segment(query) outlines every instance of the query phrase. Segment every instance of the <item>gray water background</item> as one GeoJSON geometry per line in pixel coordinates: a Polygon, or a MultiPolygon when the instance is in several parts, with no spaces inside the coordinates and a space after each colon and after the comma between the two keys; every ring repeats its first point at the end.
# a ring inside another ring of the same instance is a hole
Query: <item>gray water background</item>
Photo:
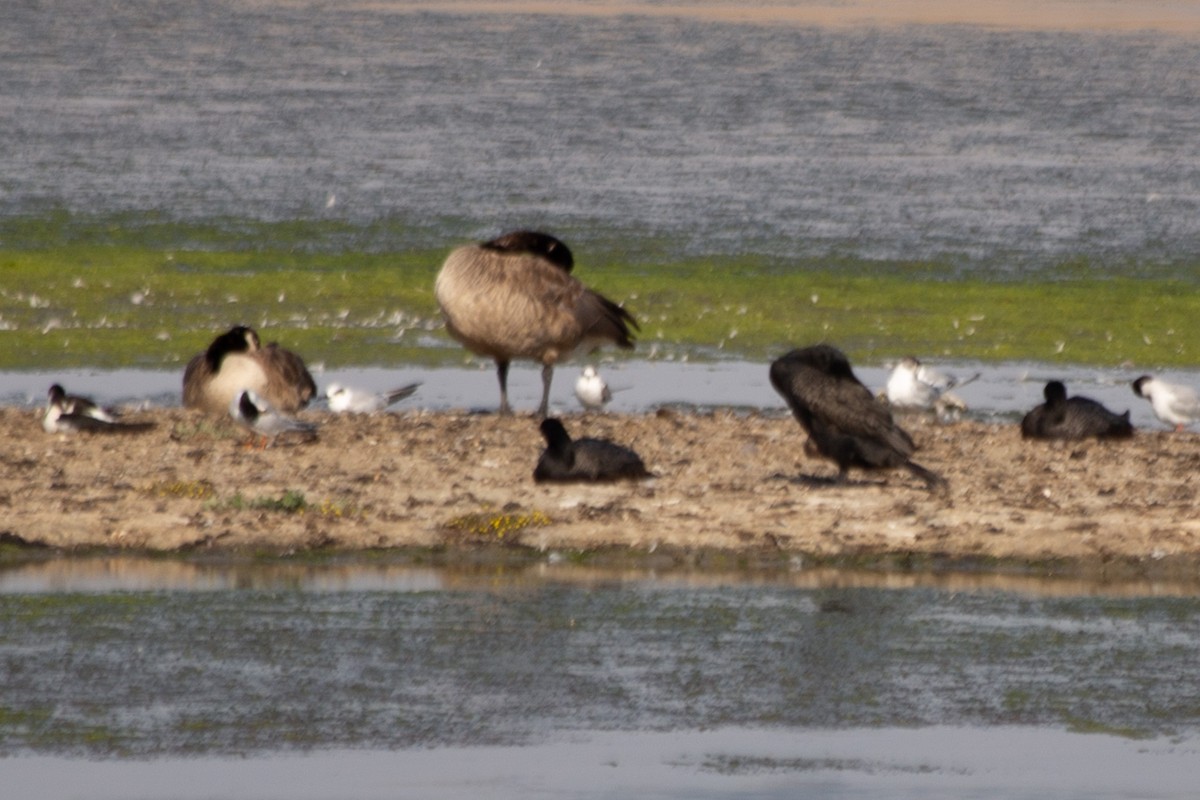
{"type": "Polygon", "coordinates": [[[584,264],[590,246],[623,248],[630,258],[652,261],[659,254],[761,254],[873,265],[923,261],[938,274],[998,277],[1040,273],[1189,275],[1200,240],[1200,59],[1192,39],[1163,32],[1114,33],[1010,31],[958,26],[815,28],[787,24],[743,25],[684,17],[412,13],[338,3],[17,1],[6,4],[0,44],[0,221],[63,213],[129,229],[164,220],[211,224],[235,237],[254,221],[342,221],[348,226],[331,246],[362,248],[442,247],[519,226],[550,229],[570,241],[584,264]]]}
{"type": "MultiPolygon", "coordinates": [[[[769,383],[766,364],[732,360],[714,362],[622,360],[599,365],[602,374],[615,393],[606,410],[615,413],[644,413],[661,408],[703,412],[721,408],[787,413],[783,401],[769,383]]],[[[1149,403],[1133,394],[1130,384],[1140,370],[1018,363],[985,364],[974,362],[956,362],[937,366],[964,381],[978,373],[979,378],[954,391],[968,406],[962,417],[997,424],[1012,424],[1043,399],[1043,387],[1048,380],[1064,380],[1072,394],[1090,397],[1119,412],[1130,411],[1133,425],[1150,430],[1169,428],[1154,418],[1149,403]]],[[[480,360],[475,367],[325,368],[318,364],[313,372],[321,390],[333,383],[380,392],[416,381],[422,384],[415,395],[390,409],[402,413],[417,409],[494,411],[499,399],[494,365],[480,360]]],[[[181,398],[182,371],[77,369],[46,372],[0,372],[0,404],[43,408],[48,387],[56,382],[105,404],[129,408],[179,406],[181,398]]],[[[541,397],[540,369],[519,362],[510,370],[510,397],[518,411],[535,409],[541,397]]],[[[572,390],[581,365],[573,362],[556,369],[551,395],[551,413],[571,414],[583,411],[572,390]]],[[[857,366],[854,373],[874,391],[883,390],[891,367],[886,366],[857,366]]],[[[1175,370],[1157,373],[1165,379],[1200,387],[1200,370],[1175,370]]],[[[319,400],[311,408],[323,408],[319,400]]]]}

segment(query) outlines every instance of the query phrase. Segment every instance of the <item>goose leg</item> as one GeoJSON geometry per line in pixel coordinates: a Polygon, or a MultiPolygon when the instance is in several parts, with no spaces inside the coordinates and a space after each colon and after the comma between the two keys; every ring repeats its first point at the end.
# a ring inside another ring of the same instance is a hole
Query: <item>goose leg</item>
{"type": "Polygon", "coordinates": [[[508,401],[507,390],[507,380],[510,362],[507,360],[498,360],[496,361],[500,390],[500,403],[499,414],[504,415],[510,415],[512,412],[508,401]]]}
{"type": "Polygon", "coordinates": [[[542,370],[543,392],[542,398],[538,413],[541,417],[545,418],[548,414],[548,403],[553,372],[553,364],[545,364],[542,370]]]}

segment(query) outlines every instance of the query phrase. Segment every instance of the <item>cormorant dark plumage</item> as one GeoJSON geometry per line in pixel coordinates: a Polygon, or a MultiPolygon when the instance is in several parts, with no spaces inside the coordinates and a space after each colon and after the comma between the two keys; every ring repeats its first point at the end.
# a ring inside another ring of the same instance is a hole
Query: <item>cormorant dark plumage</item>
{"type": "Polygon", "coordinates": [[[1123,438],[1132,436],[1133,430],[1128,411],[1118,415],[1092,399],[1079,396],[1068,397],[1065,385],[1059,381],[1049,381],[1044,388],[1045,402],[1027,413],[1021,423],[1022,436],[1026,438],[1077,440],[1092,438],[1123,438]]]}
{"type": "Polygon", "coordinates": [[[577,349],[591,350],[606,342],[632,350],[637,323],[625,309],[586,287],[570,273],[574,263],[570,248],[553,236],[532,231],[514,231],[485,243],[460,247],[450,253],[436,278],[435,293],[449,333],[471,351],[495,360],[500,387],[500,414],[512,413],[507,394],[507,379],[510,362],[520,358],[542,363],[543,394],[538,413],[544,417],[548,412],[549,393],[554,366],[577,349]]]}
{"type": "Polygon", "coordinates": [[[651,476],[638,454],[631,449],[607,440],[590,438],[572,440],[559,419],[547,418],[542,421],[540,428],[547,445],[540,457],[534,472],[534,480],[538,482],[554,481],[563,482],[602,482],[626,479],[639,479],[651,476]]]}
{"type": "Polygon", "coordinates": [[[792,351],[774,361],[770,368],[770,380],[777,392],[786,400],[794,415],[819,453],[837,464],[841,480],[851,467],[869,470],[902,467],[919,477],[931,488],[943,488],[947,484],[942,477],[912,461],[910,457],[916,448],[910,436],[895,423],[888,408],[873,397],[870,391],[854,374],[847,358],[841,351],[831,345],[817,345],[792,351]]]}

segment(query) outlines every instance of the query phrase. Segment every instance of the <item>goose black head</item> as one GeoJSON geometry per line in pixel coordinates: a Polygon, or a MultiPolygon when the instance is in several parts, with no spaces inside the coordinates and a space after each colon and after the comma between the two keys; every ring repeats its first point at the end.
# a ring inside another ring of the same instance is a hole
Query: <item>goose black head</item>
{"type": "Polygon", "coordinates": [[[238,325],[215,338],[206,350],[205,358],[214,372],[218,370],[226,354],[242,352],[252,352],[260,349],[260,341],[258,335],[254,329],[247,326],[238,325]]]}
{"type": "Polygon", "coordinates": [[[508,233],[484,243],[482,246],[487,249],[503,252],[520,253],[528,253],[541,256],[568,273],[574,268],[573,256],[566,244],[551,235],[529,230],[516,230],[508,233]]]}

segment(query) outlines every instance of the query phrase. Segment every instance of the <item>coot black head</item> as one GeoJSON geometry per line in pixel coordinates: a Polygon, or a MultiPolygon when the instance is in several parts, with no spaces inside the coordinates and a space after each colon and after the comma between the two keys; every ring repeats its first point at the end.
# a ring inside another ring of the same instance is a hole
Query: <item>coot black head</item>
{"type": "Polygon", "coordinates": [[[540,482],[549,481],[602,482],[650,477],[641,458],[631,449],[604,439],[584,438],[572,440],[560,421],[554,418],[547,418],[541,424],[540,428],[547,444],[534,471],[534,480],[540,482]]]}
{"type": "Polygon", "coordinates": [[[1118,415],[1092,399],[1080,396],[1068,397],[1065,385],[1057,380],[1046,383],[1043,393],[1045,402],[1029,411],[1021,421],[1022,436],[1026,438],[1049,439],[1076,441],[1091,438],[1125,438],[1134,434],[1128,412],[1118,415]]]}
{"type": "Polygon", "coordinates": [[[1067,398],[1067,391],[1065,386],[1061,381],[1051,380],[1045,386],[1043,392],[1044,399],[1048,405],[1055,406],[1066,402],[1067,398]]]}
{"type": "Polygon", "coordinates": [[[572,439],[559,419],[555,418],[546,418],[541,423],[539,427],[549,450],[564,457],[569,456],[572,443],[572,439]]]}

